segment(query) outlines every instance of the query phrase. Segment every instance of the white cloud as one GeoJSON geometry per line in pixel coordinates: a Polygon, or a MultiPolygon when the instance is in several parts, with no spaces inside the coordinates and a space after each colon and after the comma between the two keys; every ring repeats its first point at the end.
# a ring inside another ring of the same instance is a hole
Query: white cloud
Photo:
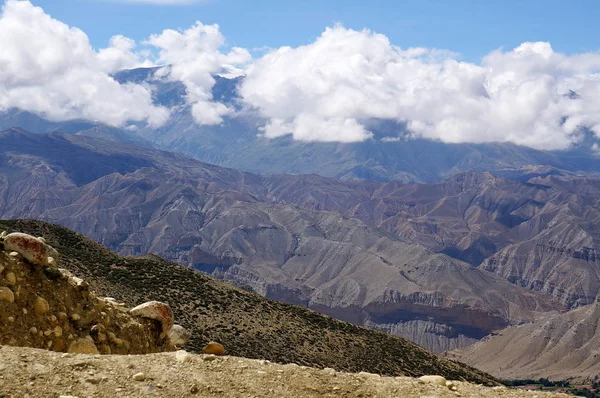
{"type": "MultiPolygon", "coordinates": [[[[420,137],[450,142],[509,142],[542,149],[563,149],[582,139],[581,125],[600,135],[600,53],[566,55],[555,52],[548,42],[525,43],[510,51],[498,50],[491,52],[478,64],[459,61],[456,54],[441,50],[420,48],[402,49],[392,44],[386,36],[366,30],[356,31],[339,26],[326,29],[313,43],[295,48],[287,47],[272,49],[253,61],[248,50],[235,47],[228,51],[218,25],[205,25],[199,22],[185,30],[166,30],[150,36],[141,47],[128,37],[113,36],[108,47],[95,52],[84,32],[53,19],[28,1],[7,0],[3,8],[0,24],[0,109],[17,107],[53,120],[82,118],[119,126],[141,121],[156,126],[167,122],[169,110],[153,105],[149,85],[120,84],[109,76],[116,71],[137,66],[164,65],[157,77],[184,82],[187,98],[194,120],[201,125],[217,125],[236,110],[213,99],[214,75],[231,77],[246,75],[239,89],[244,104],[266,118],[260,134],[270,138],[291,134],[296,140],[353,142],[372,139],[369,119],[395,120],[409,129],[401,138],[420,137]]],[[[384,143],[398,138],[386,137],[384,143]]]]}
{"type": "Polygon", "coordinates": [[[145,121],[154,126],[162,125],[168,119],[169,110],[152,105],[150,89],[140,85],[120,85],[107,74],[125,66],[133,66],[138,62],[130,52],[135,43],[121,36],[113,38],[110,48],[94,52],[85,33],[52,18],[39,7],[34,7],[29,1],[7,0],[2,8],[0,18],[0,109],[17,108],[36,113],[51,120],[65,120],[81,118],[117,126],[123,125],[128,121],[145,121]]]}
{"type": "Polygon", "coordinates": [[[554,52],[548,43],[525,43],[511,51],[494,51],[479,64],[461,62],[451,53],[420,48],[403,50],[391,44],[387,37],[367,30],[356,31],[337,26],[328,29],[313,43],[295,48],[284,47],[271,51],[253,63],[247,70],[240,92],[246,104],[257,109],[268,121],[262,130],[268,138],[291,133],[295,139],[311,141],[360,141],[372,137],[363,122],[369,119],[391,119],[406,123],[412,135],[449,142],[509,142],[544,149],[564,149],[580,139],[579,126],[587,126],[600,135],[600,54],[592,53],[568,56],[554,52]],[[576,100],[568,96],[570,89],[580,95],[576,100]]]}
{"type": "Polygon", "coordinates": [[[192,114],[197,123],[210,125],[221,123],[224,116],[233,112],[231,108],[213,101],[211,90],[215,83],[214,75],[220,72],[229,74],[236,70],[236,65],[244,65],[252,59],[247,50],[235,47],[227,53],[222,53],[219,49],[225,45],[225,39],[221,33],[218,25],[207,25],[197,22],[195,25],[183,31],[177,31],[168,29],[159,34],[152,35],[146,43],[159,49],[158,62],[170,65],[166,72],[169,79],[181,81],[186,85],[187,99],[192,106],[192,114]]]}

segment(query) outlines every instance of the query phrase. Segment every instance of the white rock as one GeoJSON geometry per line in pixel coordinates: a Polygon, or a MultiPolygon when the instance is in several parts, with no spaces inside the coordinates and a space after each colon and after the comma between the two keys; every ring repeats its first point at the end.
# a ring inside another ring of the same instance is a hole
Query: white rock
{"type": "Polygon", "coordinates": [[[191,355],[184,350],[178,350],[180,351],[176,351],[175,356],[176,360],[181,363],[187,362],[191,360],[191,355]]]}
{"type": "Polygon", "coordinates": [[[37,238],[27,234],[21,233],[10,233],[4,239],[4,244],[5,250],[17,252],[30,262],[37,265],[48,265],[48,257],[52,257],[57,261],[59,256],[57,251],[53,248],[37,238]]]}
{"type": "Polygon", "coordinates": [[[419,380],[426,383],[434,384],[446,387],[446,383],[447,381],[443,376],[435,375],[427,375],[419,377],[419,380]]]}
{"type": "Polygon", "coordinates": [[[133,380],[138,381],[144,381],[146,378],[145,374],[143,372],[139,372],[132,376],[133,380]]]}
{"type": "Polygon", "coordinates": [[[171,330],[174,324],[174,318],[172,310],[167,304],[156,301],[150,301],[135,307],[129,311],[133,316],[137,316],[156,320],[161,322],[162,328],[161,338],[166,337],[171,330]]]}

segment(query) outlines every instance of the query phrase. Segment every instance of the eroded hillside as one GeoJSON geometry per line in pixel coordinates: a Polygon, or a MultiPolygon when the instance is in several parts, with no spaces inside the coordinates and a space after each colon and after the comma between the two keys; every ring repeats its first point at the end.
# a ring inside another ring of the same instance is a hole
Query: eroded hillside
{"type": "Polygon", "coordinates": [[[93,241],[67,229],[37,221],[1,221],[0,229],[25,232],[37,236],[44,236],[49,244],[59,251],[61,265],[87,281],[91,288],[100,294],[116,298],[131,306],[144,301],[157,300],[170,305],[178,321],[192,333],[192,339],[187,348],[199,352],[209,340],[221,342],[226,348],[226,354],[317,367],[329,367],[339,370],[355,372],[363,371],[385,375],[401,375],[420,376],[426,374],[439,374],[453,380],[467,380],[487,384],[496,384],[495,380],[487,375],[461,363],[441,358],[404,339],[343,322],[301,307],[276,302],[217,281],[198,272],[151,256],[139,258],[118,256],[93,241]]]}

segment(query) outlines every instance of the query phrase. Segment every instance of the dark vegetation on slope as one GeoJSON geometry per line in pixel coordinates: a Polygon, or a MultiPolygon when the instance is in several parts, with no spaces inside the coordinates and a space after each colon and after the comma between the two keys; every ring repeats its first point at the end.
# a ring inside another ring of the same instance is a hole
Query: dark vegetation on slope
{"type": "Polygon", "coordinates": [[[441,374],[448,378],[495,385],[496,380],[490,376],[459,362],[443,359],[404,339],[360,327],[328,317],[302,307],[279,303],[215,280],[200,273],[153,256],[135,257],[121,257],[82,235],[61,227],[39,221],[13,220],[0,222],[0,230],[17,231],[43,237],[61,253],[61,265],[88,281],[99,294],[121,299],[129,305],[154,299],[168,302],[173,309],[177,320],[192,331],[193,339],[188,349],[197,353],[208,340],[216,340],[224,343],[228,354],[253,358],[261,358],[284,363],[294,362],[303,365],[334,368],[339,370],[355,372],[364,371],[388,375],[400,375],[419,376],[425,374],[441,374]]]}

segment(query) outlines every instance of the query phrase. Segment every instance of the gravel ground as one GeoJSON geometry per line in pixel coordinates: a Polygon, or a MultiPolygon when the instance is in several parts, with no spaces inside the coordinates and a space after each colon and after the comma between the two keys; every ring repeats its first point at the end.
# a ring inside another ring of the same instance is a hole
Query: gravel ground
{"type": "Polygon", "coordinates": [[[332,369],[314,369],[293,364],[281,365],[265,361],[226,356],[196,355],[184,352],[137,355],[102,355],[64,354],[36,349],[7,346],[0,346],[0,398],[27,397],[150,397],[323,397],[414,397],[429,398],[458,397],[537,397],[541,398],[560,397],[573,397],[562,394],[534,392],[496,387],[492,388],[456,381],[457,392],[438,385],[422,383],[417,379],[403,377],[382,377],[378,375],[363,373],[354,374],[337,372],[332,369]]]}

